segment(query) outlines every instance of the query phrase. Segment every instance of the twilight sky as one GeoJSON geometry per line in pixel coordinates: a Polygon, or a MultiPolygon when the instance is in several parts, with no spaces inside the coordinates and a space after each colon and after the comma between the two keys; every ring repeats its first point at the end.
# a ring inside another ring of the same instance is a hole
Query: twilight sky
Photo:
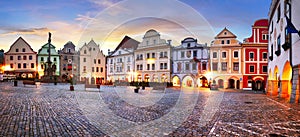
{"type": "Polygon", "coordinates": [[[86,42],[87,44],[92,38],[98,44],[100,44],[100,48],[106,53],[108,49],[114,49],[126,34],[127,35],[141,42],[143,36],[148,29],[156,29],[161,35],[162,39],[171,39],[173,46],[179,45],[180,41],[189,36],[197,38],[199,43],[210,43],[215,35],[225,27],[237,35],[238,39],[241,41],[251,35],[251,27],[256,19],[267,18],[271,0],[169,0],[153,0],[149,1],[139,0],[76,0],[53,0],[49,1],[33,0],[10,0],[8,1],[0,1],[0,14],[1,18],[0,27],[0,49],[8,50],[11,45],[18,37],[22,36],[32,47],[36,51],[47,42],[48,36],[48,32],[52,32],[52,42],[58,49],[62,48],[65,43],[72,41],[78,49],[86,42]]]}

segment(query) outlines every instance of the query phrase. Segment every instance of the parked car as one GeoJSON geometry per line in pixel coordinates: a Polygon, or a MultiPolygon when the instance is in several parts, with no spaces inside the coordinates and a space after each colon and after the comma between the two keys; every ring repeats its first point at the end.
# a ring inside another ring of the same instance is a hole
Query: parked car
{"type": "Polygon", "coordinates": [[[212,83],[210,87],[210,90],[218,90],[218,85],[216,83],[212,83]]]}

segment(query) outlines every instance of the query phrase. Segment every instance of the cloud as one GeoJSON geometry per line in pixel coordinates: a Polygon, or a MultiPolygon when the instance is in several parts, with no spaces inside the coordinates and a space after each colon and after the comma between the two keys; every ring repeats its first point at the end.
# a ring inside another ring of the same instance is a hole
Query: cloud
{"type": "Polygon", "coordinates": [[[0,30],[4,31],[4,33],[1,33],[0,36],[18,35],[33,35],[44,36],[48,32],[52,31],[51,29],[44,27],[40,28],[32,28],[24,29],[8,28],[0,28],[0,30]]]}

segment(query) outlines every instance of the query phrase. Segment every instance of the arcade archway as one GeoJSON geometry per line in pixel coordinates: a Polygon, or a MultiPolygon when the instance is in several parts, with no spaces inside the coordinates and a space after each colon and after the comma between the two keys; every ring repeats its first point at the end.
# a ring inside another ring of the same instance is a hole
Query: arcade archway
{"type": "Polygon", "coordinates": [[[193,77],[189,76],[185,76],[182,81],[182,87],[194,87],[194,81],[193,77]]]}
{"type": "Polygon", "coordinates": [[[178,76],[174,76],[172,79],[173,86],[180,86],[180,78],[178,76]]]}
{"type": "Polygon", "coordinates": [[[284,65],[282,73],[281,85],[280,89],[281,87],[281,97],[285,98],[290,99],[291,93],[291,88],[292,84],[291,83],[292,71],[292,67],[290,66],[290,62],[288,61],[286,61],[285,65],[284,65]]]}

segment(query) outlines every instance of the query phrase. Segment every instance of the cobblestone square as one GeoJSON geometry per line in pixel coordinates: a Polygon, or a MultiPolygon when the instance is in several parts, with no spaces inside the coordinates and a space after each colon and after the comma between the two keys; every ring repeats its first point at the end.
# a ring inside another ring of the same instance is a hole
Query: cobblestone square
{"type": "Polygon", "coordinates": [[[0,136],[273,136],[277,135],[288,136],[300,136],[300,108],[298,104],[288,104],[269,97],[263,94],[257,94],[248,92],[232,91],[211,91],[208,89],[189,89],[169,88],[164,91],[156,91],[151,88],[147,88],[139,93],[134,93],[132,87],[115,87],[101,86],[101,92],[89,88],[86,92],[83,85],[75,85],[75,91],[69,91],[69,84],[59,84],[55,86],[52,84],[41,84],[37,86],[23,86],[20,81],[15,88],[11,82],[0,82],[0,136]]]}

